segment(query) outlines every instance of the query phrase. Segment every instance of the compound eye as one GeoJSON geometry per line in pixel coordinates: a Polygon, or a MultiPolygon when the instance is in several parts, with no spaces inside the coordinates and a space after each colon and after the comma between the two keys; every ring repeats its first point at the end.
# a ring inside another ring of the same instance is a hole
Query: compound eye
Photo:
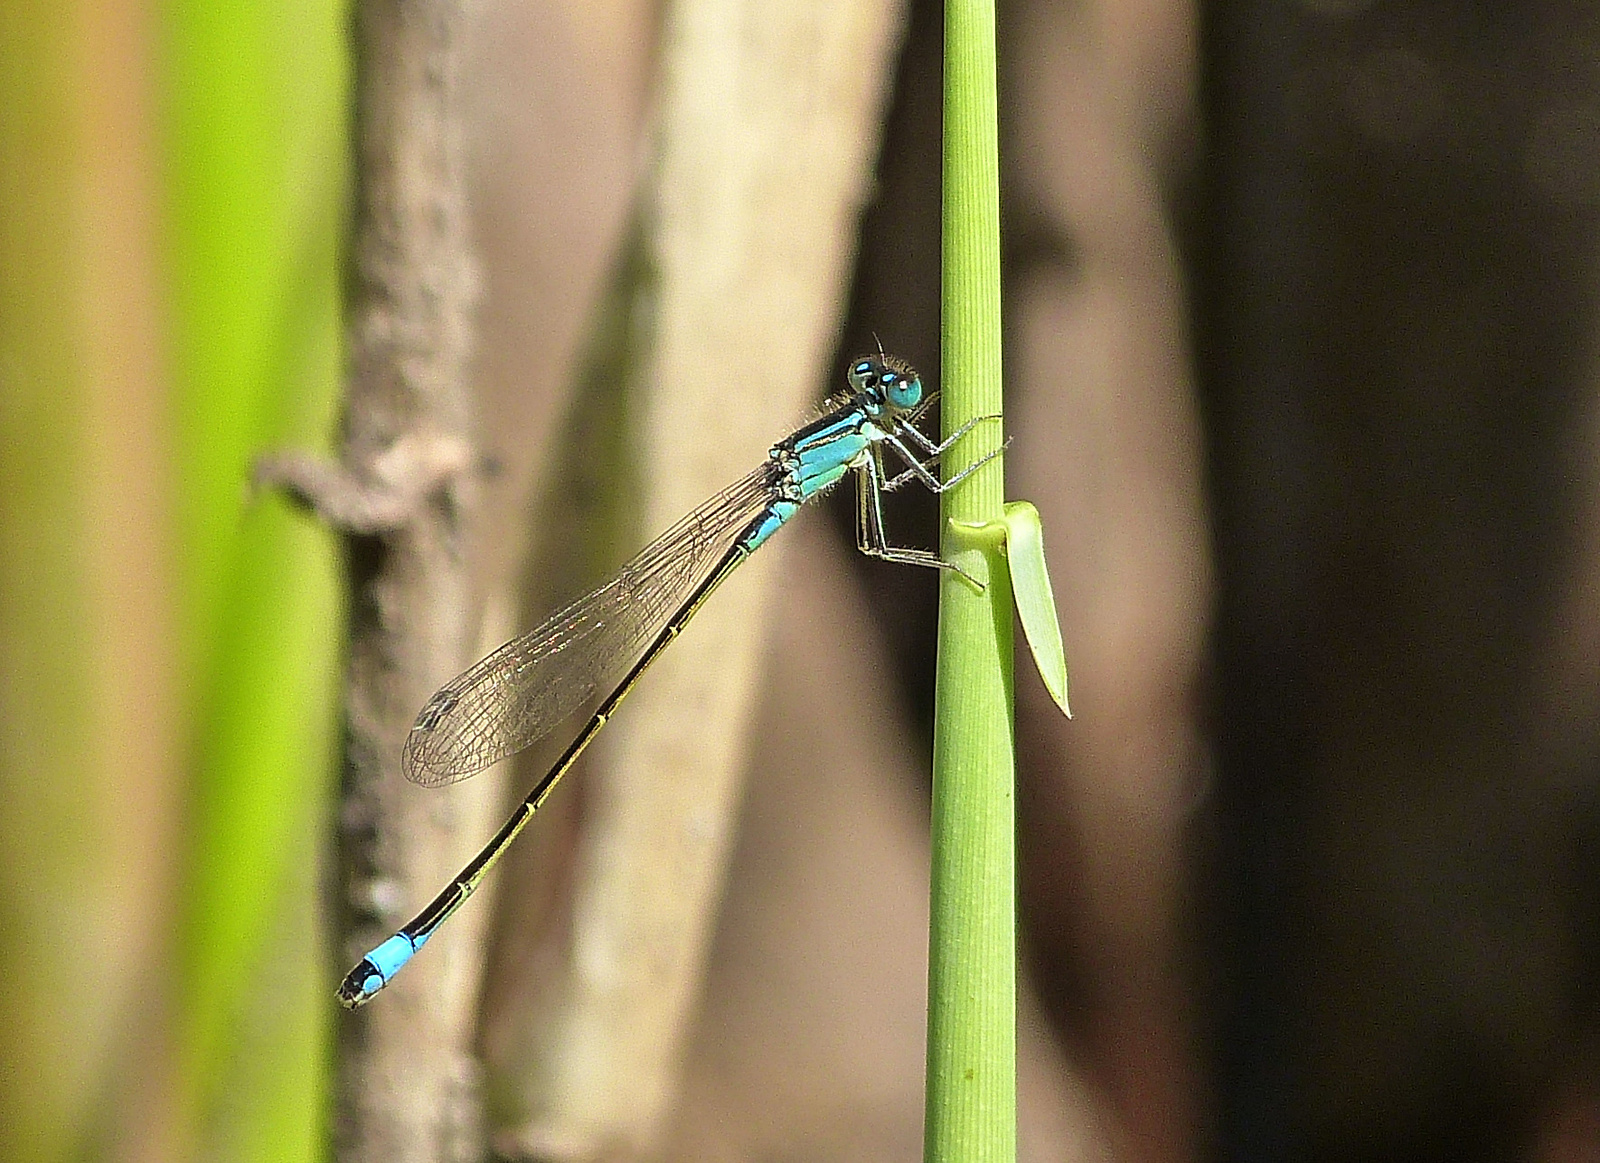
{"type": "Polygon", "coordinates": [[[904,378],[893,373],[887,373],[884,378],[888,401],[896,408],[908,409],[916,406],[921,397],[921,387],[920,380],[914,377],[904,378]]]}

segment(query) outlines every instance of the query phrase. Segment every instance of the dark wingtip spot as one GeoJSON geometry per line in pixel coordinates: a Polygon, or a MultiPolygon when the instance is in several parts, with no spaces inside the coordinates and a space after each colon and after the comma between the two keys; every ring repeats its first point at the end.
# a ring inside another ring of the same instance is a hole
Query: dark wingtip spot
{"type": "Polygon", "coordinates": [[[441,690],[432,697],[419,714],[412,730],[430,732],[435,729],[442,718],[459,704],[459,697],[454,691],[441,690]]]}

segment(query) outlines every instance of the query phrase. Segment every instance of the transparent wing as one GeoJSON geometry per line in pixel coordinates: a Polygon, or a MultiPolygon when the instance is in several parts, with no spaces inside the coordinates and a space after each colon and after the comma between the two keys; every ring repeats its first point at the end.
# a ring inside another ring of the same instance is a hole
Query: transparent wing
{"type": "Polygon", "coordinates": [[[416,784],[433,787],[457,782],[528,746],[593,697],[604,681],[632,662],[738,533],[770,501],[771,464],[764,465],[704,503],[645,547],[608,582],[558,612],[532,631],[505,644],[441,688],[422,709],[407,739],[403,755],[404,773],[416,784]]]}

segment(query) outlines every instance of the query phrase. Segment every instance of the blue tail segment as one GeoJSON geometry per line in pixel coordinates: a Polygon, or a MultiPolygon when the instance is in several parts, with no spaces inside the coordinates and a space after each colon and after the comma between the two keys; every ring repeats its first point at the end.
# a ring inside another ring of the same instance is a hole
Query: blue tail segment
{"type": "Polygon", "coordinates": [[[338,990],[339,1001],[348,1008],[355,1009],[369,1000],[405,965],[427,939],[414,939],[402,932],[392,936],[371,951],[347,975],[338,990]]]}

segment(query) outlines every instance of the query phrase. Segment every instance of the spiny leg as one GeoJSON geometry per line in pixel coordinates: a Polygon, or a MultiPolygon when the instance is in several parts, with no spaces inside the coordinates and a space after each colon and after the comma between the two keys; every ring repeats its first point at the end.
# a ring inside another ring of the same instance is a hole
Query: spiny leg
{"type": "MultiPolygon", "coordinates": [[[[888,491],[892,491],[910,479],[916,479],[935,494],[942,490],[942,483],[930,468],[937,458],[930,458],[925,462],[916,457],[894,434],[887,434],[883,442],[894,448],[905,463],[909,466],[906,472],[900,474],[884,486],[888,491]]],[[[877,457],[874,457],[878,475],[882,476],[882,467],[877,457]]]]}
{"type": "Polygon", "coordinates": [[[858,549],[865,555],[887,561],[954,571],[981,591],[985,585],[959,566],[945,561],[930,551],[889,545],[881,506],[882,470],[875,447],[864,466],[856,469],[858,511],[857,534],[858,549]]]}
{"type": "MultiPolygon", "coordinates": [[[[984,420],[1000,419],[998,413],[974,418],[968,421],[942,443],[935,443],[911,422],[903,422],[897,425],[895,431],[888,434],[888,440],[910,468],[883,483],[883,491],[890,492],[895,491],[913,478],[917,478],[936,492],[940,492],[963,479],[974,468],[998,454],[998,450],[987,454],[956,477],[937,486],[931,483],[935,479],[930,467],[941,458],[942,454],[984,420]],[[918,456],[897,438],[902,435],[909,437],[927,453],[926,460],[918,456]]],[[[914,412],[904,419],[910,421],[919,413],[914,412]]],[[[1009,446],[1009,437],[1001,447],[1009,446]]]]}
{"type": "Polygon", "coordinates": [[[947,481],[940,483],[936,487],[928,482],[928,477],[932,475],[929,469],[936,461],[932,458],[900,473],[883,483],[882,492],[894,492],[913,479],[918,480],[935,493],[942,493],[962,481],[974,470],[1003,452],[1010,442],[1009,438],[1001,449],[991,451],[947,481]]]}
{"type": "Polygon", "coordinates": [[[937,455],[931,456],[925,461],[920,460],[895,436],[891,434],[884,439],[910,467],[882,484],[882,491],[893,492],[912,479],[916,479],[936,494],[944,492],[958,484],[978,468],[1003,452],[1010,442],[1010,437],[999,448],[990,451],[946,481],[940,481],[929,468],[937,459],[937,455]]]}
{"type": "Polygon", "coordinates": [[[898,432],[908,435],[934,459],[946,451],[981,422],[989,420],[998,420],[1002,418],[998,413],[975,417],[965,423],[941,443],[936,443],[918,428],[914,422],[921,414],[921,406],[916,410],[904,417],[902,422],[896,426],[898,432]]]}

